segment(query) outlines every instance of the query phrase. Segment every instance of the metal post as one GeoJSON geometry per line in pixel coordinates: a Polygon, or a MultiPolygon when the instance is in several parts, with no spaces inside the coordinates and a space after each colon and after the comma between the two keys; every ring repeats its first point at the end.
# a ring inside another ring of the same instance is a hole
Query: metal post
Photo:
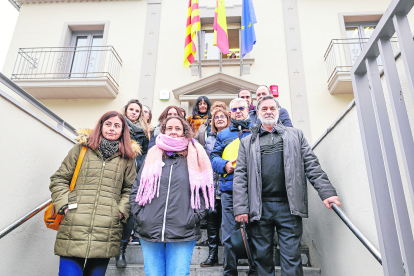
{"type": "Polygon", "coordinates": [[[378,128],[378,132],[385,168],[390,194],[394,212],[396,227],[405,268],[406,275],[414,275],[414,243],[408,211],[406,202],[396,153],[386,106],[385,99],[376,58],[367,58],[366,63],[371,89],[371,93],[373,100],[373,105],[378,128]]]}
{"type": "Polygon", "coordinates": [[[220,49],[219,52],[219,72],[222,72],[222,53],[220,49]]]}
{"type": "Polygon", "coordinates": [[[401,56],[404,64],[408,83],[413,101],[414,101],[414,45],[413,36],[411,32],[407,16],[405,15],[394,15],[392,19],[394,24],[395,30],[397,34],[401,52],[401,56]]]}
{"type": "Polygon", "coordinates": [[[409,187],[412,205],[414,202],[414,169],[414,146],[413,137],[410,125],[399,78],[391,43],[389,39],[385,38],[381,38],[378,42],[379,48],[384,69],[384,76],[387,84],[391,106],[393,112],[393,116],[396,128],[396,132],[400,147],[400,151],[409,187]]]}
{"type": "Polygon", "coordinates": [[[242,43],[242,31],[243,30],[239,29],[239,50],[240,66],[240,76],[244,75],[243,74],[243,59],[241,51],[242,43]]]}
{"type": "Polygon", "coordinates": [[[202,57],[203,53],[201,53],[201,31],[196,32],[198,33],[198,48],[199,56],[198,54],[199,58],[198,65],[199,78],[202,78],[202,66],[201,68],[202,57]]]}
{"type": "Polygon", "coordinates": [[[372,102],[371,94],[366,71],[362,74],[356,74],[353,70],[351,74],[361,135],[367,172],[371,194],[376,225],[382,259],[384,276],[404,276],[403,262],[401,256],[396,227],[394,222],[394,218],[390,196],[388,190],[388,186],[378,132],[372,102]]]}

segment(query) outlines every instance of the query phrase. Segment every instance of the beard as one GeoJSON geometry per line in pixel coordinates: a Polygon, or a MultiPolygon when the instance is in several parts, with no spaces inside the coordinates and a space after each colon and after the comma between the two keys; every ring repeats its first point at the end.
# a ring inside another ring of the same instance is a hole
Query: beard
{"type": "Polygon", "coordinates": [[[267,116],[265,117],[259,116],[259,118],[262,123],[262,124],[267,125],[276,125],[278,120],[278,116],[267,116]]]}

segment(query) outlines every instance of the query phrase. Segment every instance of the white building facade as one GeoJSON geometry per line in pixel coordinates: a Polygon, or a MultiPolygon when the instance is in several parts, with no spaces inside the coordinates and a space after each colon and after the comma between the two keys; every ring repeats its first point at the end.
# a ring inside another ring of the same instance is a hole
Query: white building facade
{"type": "Polygon", "coordinates": [[[353,95],[349,71],[355,58],[389,4],[389,0],[371,1],[314,1],[294,0],[272,1],[254,1],[257,23],[255,27],[257,42],[253,50],[240,62],[239,53],[242,0],[227,0],[226,4],[230,49],[237,54],[237,59],[222,58],[222,73],[219,69],[219,52],[211,43],[215,0],[200,0],[201,31],[197,40],[197,59],[191,67],[183,68],[184,39],[188,0],[110,1],[52,1],[20,0],[20,14],[2,73],[11,79],[72,125],[76,127],[93,127],[100,115],[109,110],[120,110],[131,98],[136,98],[152,108],[155,121],[167,105],[178,105],[186,109],[189,116],[196,98],[201,95],[207,95],[211,101],[222,100],[228,103],[242,86],[253,90],[260,84],[278,85],[280,104],[289,111],[294,126],[303,129],[309,141],[317,139],[352,100],[353,95]],[[161,92],[167,91],[168,99],[161,100],[161,92]]]}

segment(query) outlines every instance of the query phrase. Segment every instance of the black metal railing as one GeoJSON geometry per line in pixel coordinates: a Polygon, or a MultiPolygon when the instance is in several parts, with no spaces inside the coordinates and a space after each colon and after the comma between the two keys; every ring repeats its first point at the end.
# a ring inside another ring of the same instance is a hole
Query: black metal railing
{"type": "Polygon", "coordinates": [[[11,80],[24,80],[31,79],[35,80],[44,79],[74,79],[97,78],[108,78],[118,88],[120,69],[122,65],[122,60],[116,51],[113,46],[85,46],[81,47],[77,46],[75,47],[50,47],[28,48],[20,48],[18,54],[13,71],[11,80]]]}

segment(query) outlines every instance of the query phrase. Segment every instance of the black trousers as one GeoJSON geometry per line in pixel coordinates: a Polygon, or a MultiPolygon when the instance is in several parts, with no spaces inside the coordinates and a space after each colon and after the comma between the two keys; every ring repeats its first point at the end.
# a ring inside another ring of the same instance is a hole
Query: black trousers
{"type": "Polygon", "coordinates": [[[215,202],[214,211],[210,208],[208,212],[207,219],[207,233],[208,237],[209,255],[213,255],[217,256],[218,252],[218,247],[220,244],[219,230],[220,230],[222,214],[221,201],[220,199],[216,199],[215,202]]]}
{"type": "Polygon", "coordinates": [[[291,214],[288,201],[280,201],[274,202],[265,200],[262,204],[262,215],[260,221],[255,221],[249,224],[249,229],[252,247],[251,249],[256,272],[259,276],[269,275],[273,276],[275,273],[273,258],[274,242],[273,244],[274,229],[276,226],[280,248],[281,276],[303,276],[303,272],[301,260],[300,247],[300,242],[302,235],[302,218],[291,214]]]}

